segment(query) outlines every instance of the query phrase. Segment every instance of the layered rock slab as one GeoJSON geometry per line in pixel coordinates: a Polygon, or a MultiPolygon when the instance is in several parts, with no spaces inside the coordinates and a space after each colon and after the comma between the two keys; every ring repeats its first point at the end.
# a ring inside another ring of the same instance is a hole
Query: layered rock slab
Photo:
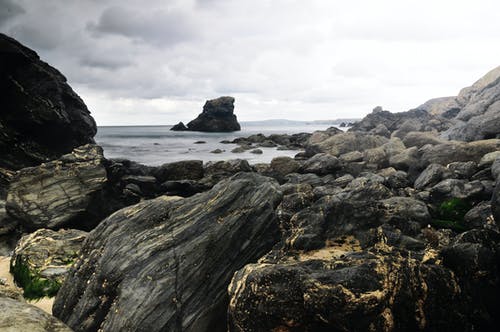
{"type": "Polygon", "coordinates": [[[233,273],[248,263],[254,262],[272,247],[279,237],[279,231],[275,210],[282,196],[276,181],[259,175],[241,173],[219,183],[210,191],[180,200],[171,201],[161,197],[120,210],[105,220],[91,233],[82,250],[82,258],[68,276],[56,299],[53,310],[54,314],[77,331],[94,331],[100,329],[104,331],[143,330],[152,331],[206,331],[216,329],[224,329],[228,298],[226,290],[233,273]]]}

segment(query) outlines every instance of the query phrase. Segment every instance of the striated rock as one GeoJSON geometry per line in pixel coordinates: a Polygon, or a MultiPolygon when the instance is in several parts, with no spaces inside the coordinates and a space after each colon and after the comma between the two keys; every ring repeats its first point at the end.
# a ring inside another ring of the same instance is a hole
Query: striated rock
{"type": "Polygon", "coordinates": [[[57,232],[49,229],[40,229],[35,232],[24,236],[18,242],[11,258],[11,271],[17,284],[21,287],[25,289],[25,296],[28,298],[48,296],[54,296],[60,286],[63,282],[68,271],[77,259],[84,240],[86,239],[88,233],[83,231],[70,229],[66,230],[62,229],[57,232]]]}
{"type": "Polygon", "coordinates": [[[71,152],[73,148],[89,143],[94,143],[93,137],[96,133],[96,125],[87,108],[80,98],[67,83],[65,77],[57,70],[41,60],[37,54],[6,35],[0,33],[0,84],[2,91],[0,122],[0,150],[2,154],[0,161],[0,167],[17,170],[24,167],[33,166],[59,157],[63,154],[71,152]]]}
{"type": "Polygon", "coordinates": [[[104,191],[107,178],[101,147],[93,145],[86,145],[76,149],[71,153],[63,156],[57,160],[46,163],[39,166],[20,170],[11,182],[7,198],[6,209],[11,216],[18,220],[20,224],[29,229],[48,228],[56,229],[64,226],[71,225],[76,228],[88,228],[93,226],[112,211],[114,207],[105,197],[104,191]]]}
{"type": "Polygon", "coordinates": [[[202,184],[210,187],[221,180],[228,177],[240,172],[253,172],[252,168],[246,160],[242,159],[230,159],[232,160],[218,161],[213,161],[207,162],[204,166],[204,178],[199,182],[202,184]]]}
{"type": "Polygon", "coordinates": [[[40,309],[32,305],[9,298],[0,297],[0,330],[5,331],[19,331],[42,332],[71,332],[72,330],[63,323],[51,315],[40,309]]]}
{"type": "Polygon", "coordinates": [[[272,247],[278,239],[279,232],[275,211],[282,195],[276,182],[260,175],[242,173],[218,184],[211,191],[178,201],[167,201],[162,197],[121,210],[108,218],[91,233],[82,250],[82,257],[71,271],[57,296],[53,309],[54,315],[78,331],[113,331],[136,330],[159,331],[204,331],[225,329],[228,298],[226,292],[227,287],[234,272],[249,263],[255,261],[272,247]]]}
{"type": "Polygon", "coordinates": [[[242,130],[236,118],[237,117],[233,114],[234,108],[234,103],[235,99],[232,97],[220,97],[212,100],[207,100],[203,108],[203,112],[195,119],[191,121],[187,124],[187,130],[192,131],[215,132],[232,132],[242,130]]]}

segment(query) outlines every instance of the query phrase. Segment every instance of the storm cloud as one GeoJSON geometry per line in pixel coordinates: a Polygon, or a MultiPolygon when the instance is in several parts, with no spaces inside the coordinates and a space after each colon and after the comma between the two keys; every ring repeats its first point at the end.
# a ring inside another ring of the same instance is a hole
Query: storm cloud
{"type": "Polygon", "coordinates": [[[282,118],[307,120],[362,116],[379,104],[392,111],[405,111],[434,97],[458,94],[459,90],[499,64],[500,48],[497,39],[500,23],[496,17],[500,6],[496,1],[480,0],[475,2],[435,1],[358,0],[349,2],[284,0],[264,1],[193,0],[143,1],[134,0],[82,1],[45,0],[0,0],[0,30],[37,51],[43,59],[61,71],[87,104],[99,125],[122,124],[166,124],[188,120],[199,113],[205,100],[222,95],[236,96],[236,113],[241,120],[282,118]]]}

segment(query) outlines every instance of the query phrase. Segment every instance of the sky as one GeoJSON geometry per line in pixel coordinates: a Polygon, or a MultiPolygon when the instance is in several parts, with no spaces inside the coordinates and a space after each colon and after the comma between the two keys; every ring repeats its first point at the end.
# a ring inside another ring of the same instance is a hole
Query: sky
{"type": "Polygon", "coordinates": [[[201,112],[205,100],[227,95],[236,97],[235,113],[241,121],[276,119],[309,120],[364,117],[378,104],[393,112],[407,111],[434,97],[457,95],[460,89],[473,83],[487,72],[500,64],[499,19],[500,5],[499,1],[423,0],[352,0],[348,1],[318,0],[148,0],[0,0],[0,31],[15,38],[38,53],[42,59],[58,69],[67,77],[69,83],[85,102],[99,125],[162,125],[191,120],[201,112]]]}

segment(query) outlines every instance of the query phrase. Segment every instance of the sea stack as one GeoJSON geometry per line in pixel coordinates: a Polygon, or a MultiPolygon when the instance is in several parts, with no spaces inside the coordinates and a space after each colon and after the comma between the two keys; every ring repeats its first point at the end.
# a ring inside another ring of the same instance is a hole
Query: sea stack
{"type": "Polygon", "coordinates": [[[206,101],[201,114],[199,114],[197,118],[191,121],[185,126],[181,123],[171,128],[171,130],[178,131],[191,131],[214,132],[232,132],[241,130],[240,124],[237,121],[236,115],[233,113],[234,109],[234,98],[229,96],[225,96],[215,99],[206,101]]]}

